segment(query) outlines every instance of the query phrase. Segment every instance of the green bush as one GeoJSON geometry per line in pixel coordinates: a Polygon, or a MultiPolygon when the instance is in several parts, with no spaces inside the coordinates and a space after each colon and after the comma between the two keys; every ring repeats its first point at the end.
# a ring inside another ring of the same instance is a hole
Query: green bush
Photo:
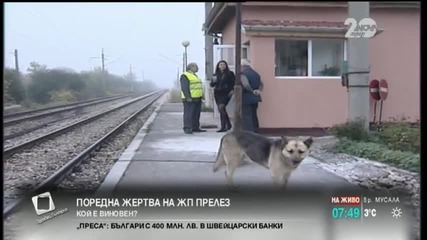
{"type": "Polygon", "coordinates": [[[48,69],[45,65],[41,65],[35,62],[31,62],[28,70],[30,74],[24,78],[27,80],[25,85],[29,96],[33,103],[47,105],[57,100],[63,102],[82,100],[94,98],[105,97],[113,95],[134,93],[141,94],[146,94],[158,89],[157,85],[153,82],[149,80],[140,81],[136,81],[136,76],[129,74],[125,76],[120,76],[108,73],[108,71],[102,71],[102,69],[95,69],[92,71],[86,71],[78,73],[70,69],[59,68],[53,69],[48,69]]]}
{"type": "Polygon", "coordinates": [[[169,102],[172,103],[181,103],[182,101],[181,97],[181,93],[179,89],[172,89],[170,92],[169,98],[169,102]]]}
{"type": "Polygon", "coordinates": [[[420,131],[419,124],[408,123],[404,117],[399,120],[394,119],[393,121],[382,123],[377,132],[370,132],[364,129],[363,124],[359,121],[348,122],[336,125],[331,128],[331,133],[339,139],[346,138],[350,140],[359,141],[370,142],[382,144],[393,150],[408,151],[415,153],[420,153],[420,131]]]}
{"type": "Polygon", "coordinates": [[[200,111],[205,112],[213,112],[213,108],[211,107],[207,107],[205,103],[202,103],[202,110],[200,111]]]}
{"type": "Polygon", "coordinates": [[[50,92],[51,100],[51,101],[55,102],[68,103],[76,100],[75,96],[73,94],[70,90],[66,90],[62,89],[63,90],[59,90],[50,92]]]}
{"type": "Polygon", "coordinates": [[[10,68],[5,68],[4,71],[4,76],[3,80],[4,86],[3,91],[4,89],[4,95],[3,100],[7,103],[12,102],[20,104],[24,101],[26,100],[26,91],[25,87],[22,82],[22,75],[15,70],[10,68]]]}
{"type": "Polygon", "coordinates": [[[361,141],[367,141],[371,139],[371,137],[369,133],[364,127],[362,122],[360,121],[350,121],[342,124],[338,124],[334,126],[330,129],[331,133],[338,138],[347,138],[352,140],[361,141]]]}
{"type": "Polygon", "coordinates": [[[401,121],[403,122],[390,122],[383,124],[379,133],[379,137],[384,143],[386,145],[391,149],[403,151],[410,151],[416,153],[420,153],[420,130],[419,126],[413,126],[409,123],[401,121]]]}
{"type": "Polygon", "coordinates": [[[367,142],[353,141],[346,138],[343,138],[336,144],[328,150],[335,153],[344,153],[359,157],[386,163],[411,171],[420,173],[420,156],[421,155],[406,151],[392,150],[388,148],[382,144],[371,142],[367,142]]]}

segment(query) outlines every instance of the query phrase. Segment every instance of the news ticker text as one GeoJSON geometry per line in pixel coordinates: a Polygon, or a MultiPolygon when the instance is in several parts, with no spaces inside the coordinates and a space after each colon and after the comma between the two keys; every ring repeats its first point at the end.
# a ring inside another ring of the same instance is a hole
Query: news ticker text
{"type": "MultiPolygon", "coordinates": [[[[116,198],[77,198],[76,203],[76,207],[94,207],[101,208],[124,207],[138,208],[141,207],[210,207],[230,207],[231,203],[230,198],[124,198],[120,199],[116,198]]],[[[137,216],[138,212],[137,210],[78,210],[76,213],[77,217],[125,217],[125,218],[137,216]]]]}
{"type": "Polygon", "coordinates": [[[117,198],[77,198],[77,207],[97,207],[101,208],[120,207],[230,207],[230,199],[228,198],[167,198],[122,198],[121,201],[117,198]]]}
{"type": "Polygon", "coordinates": [[[109,223],[102,222],[90,223],[79,223],[77,229],[127,229],[165,229],[226,229],[230,230],[249,229],[266,229],[270,230],[275,229],[283,229],[284,227],[283,223],[259,222],[258,223],[254,222],[224,223],[226,222],[189,222],[185,223],[179,222],[152,222],[154,223],[146,222],[137,222],[115,223],[117,222],[109,223]]]}

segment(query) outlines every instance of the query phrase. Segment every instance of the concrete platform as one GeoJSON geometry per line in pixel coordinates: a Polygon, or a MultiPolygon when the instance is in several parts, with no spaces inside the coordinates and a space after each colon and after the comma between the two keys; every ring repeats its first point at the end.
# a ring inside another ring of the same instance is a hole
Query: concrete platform
{"type": "MultiPolygon", "coordinates": [[[[224,174],[224,168],[215,173],[212,172],[212,165],[215,159],[220,140],[224,133],[217,133],[215,129],[209,129],[204,133],[195,133],[191,135],[184,134],[182,128],[182,104],[176,104],[166,103],[156,111],[145,127],[145,131],[140,131],[124,156],[118,161],[101,188],[105,191],[117,191],[131,187],[143,191],[157,190],[175,187],[189,187],[201,189],[213,187],[226,189],[224,174]]],[[[321,168],[315,164],[316,159],[307,158],[294,173],[289,181],[289,187],[294,189],[303,188],[323,188],[332,190],[339,188],[357,188],[345,180],[321,168]]],[[[267,170],[250,162],[235,171],[235,182],[242,190],[256,187],[269,188],[273,186],[267,170]]],[[[201,124],[218,124],[218,120],[213,117],[213,113],[203,112],[201,118],[201,124]]]]}

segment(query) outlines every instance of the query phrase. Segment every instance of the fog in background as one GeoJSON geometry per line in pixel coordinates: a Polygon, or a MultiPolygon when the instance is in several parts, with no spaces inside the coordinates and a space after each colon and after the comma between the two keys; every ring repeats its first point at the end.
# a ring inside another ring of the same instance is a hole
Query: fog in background
{"type": "Polygon", "coordinates": [[[4,57],[6,67],[14,68],[15,64],[13,53],[14,49],[18,50],[19,65],[21,72],[25,74],[30,62],[37,62],[51,68],[63,67],[73,69],[77,71],[88,71],[101,66],[101,49],[104,48],[106,70],[110,73],[122,76],[129,73],[131,67],[138,80],[144,78],[155,82],[158,87],[172,87],[177,77],[177,70],[182,71],[182,54],[184,49],[181,43],[185,40],[191,41],[188,50],[188,62],[196,62],[199,66],[199,75],[203,80],[205,75],[204,64],[204,38],[202,28],[204,21],[204,3],[5,3],[5,34],[4,57]]]}

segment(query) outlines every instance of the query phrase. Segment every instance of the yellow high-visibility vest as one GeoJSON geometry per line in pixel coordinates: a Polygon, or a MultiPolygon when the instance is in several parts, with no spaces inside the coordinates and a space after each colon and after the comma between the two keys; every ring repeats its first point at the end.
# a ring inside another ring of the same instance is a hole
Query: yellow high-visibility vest
{"type": "MultiPolygon", "coordinates": [[[[187,78],[189,81],[189,86],[191,98],[201,98],[203,95],[202,80],[192,73],[187,71],[184,74],[187,78]]],[[[185,96],[183,92],[181,90],[181,98],[185,100],[185,96]]]]}

